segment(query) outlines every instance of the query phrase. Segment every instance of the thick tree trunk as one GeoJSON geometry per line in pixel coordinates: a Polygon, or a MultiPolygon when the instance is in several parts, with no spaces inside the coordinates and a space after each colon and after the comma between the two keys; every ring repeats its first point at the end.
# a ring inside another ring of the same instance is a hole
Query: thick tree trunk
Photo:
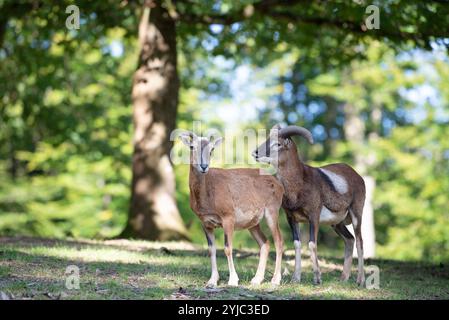
{"type": "Polygon", "coordinates": [[[132,180],[130,209],[127,225],[121,236],[154,240],[163,240],[186,239],[187,233],[177,207],[174,195],[175,191],[175,179],[172,165],[168,155],[173,143],[169,139],[171,131],[175,129],[178,101],[179,81],[177,73],[176,32],[174,22],[165,9],[161,8],[159,3],[154,5],[147,1],[139,27],[139,41],[141,48],[138,67],[134,75],[132,93],[134,130],[134,150],[132,168],[133,176],[132,180]]]}

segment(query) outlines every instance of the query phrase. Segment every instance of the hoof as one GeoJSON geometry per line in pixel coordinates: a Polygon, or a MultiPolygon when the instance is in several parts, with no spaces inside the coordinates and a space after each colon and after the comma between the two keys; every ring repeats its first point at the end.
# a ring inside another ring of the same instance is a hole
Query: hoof
{"type": "Polygon", "coordinates": [[[276,278],[278,279],[273,278],[271,281],[271,284],[275,286],[279,286],[281,282],[281,278],[276,278]]]}
{"type": "Polygon", "coordinates": [[[343,273],[340,278],[341,281],[346,282],[348,281],[349,277],[350,276],[343,273]]]}
{"type": "Polygon", "coordinates": [[[314,276],[313,280],[313,284],[315,285],[319,285],[323,282],[322,281],[320,276],[314,276]]]}
{"type": "Polygon", "coordinates": [[[228,285],[229,286],[238,286],[239,279],[237,278],[231,278],[230,280],[229,278],[228,285]]]}
{"type": "Polygon", "coordinates": [[[357,286],[364,287],[365,283],[365,281],[364,277],[358,277],[357,281],[355,282],[359,285],[357,286]]]}
{"type": "Polygon", "coordinates": [[[214,281],[209,281],[208,283],[207,281],[206,288],[216,288],[217,286],[217,281],[213,282],[214,281]]]}
{"type": "Polygon", "coordinates": [[[263,279],[261,278],[254,277],[251,281],[251,285],[260,285],[263,281],[263,279]]]}
{"type": "Polygon", "coordinates": [[[238,285],[238,281],[228,281],[228,286],[235,287],[239,286],[238,285]]]}
{"type": "Polygon", "coordinates": [[[291,279],[291,282],[294,283],[300,283],[301,281],[301,275],[296,275],[294,274],[291,279]]]}
{"type": "Polygon", "coordinates": [[[213,288],[217,287],[218,279],[219,281],[218,277],[213,277],[211,278],[210,278],[206,285],[206,288],[213,288]]]}

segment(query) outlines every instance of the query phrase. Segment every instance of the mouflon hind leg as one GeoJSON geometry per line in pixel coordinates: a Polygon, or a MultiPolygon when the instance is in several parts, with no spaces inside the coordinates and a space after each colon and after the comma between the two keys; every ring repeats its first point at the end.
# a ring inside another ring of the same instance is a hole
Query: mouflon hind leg
{"type": "Polygon", "coordinates": [[[321,284],[321,274],[318,261],[317,254],[317,240],[319,221],[318,219],[314,218],[309,221],[310,225],[309,224],[310,230],[310,235],[309,246],[312,264],[313,272],[314,273],[313,278],[313,283],[316,284],[321,284]]]}
{"type": "Polygon", "coordinates": [[[251,279],[251,284],[258,285],[262,283],[264,279],[265,271],[268,257],[269,253],[269,242],[265,236],[260,228],[260,225],[257,225],[249,230],[252,236],[257,242],[260,248],[259,262],[256,274],[252,280],[251,279]]]}
{"type": "Polygon", "coordinates": [[[344,224],[344,222],[340,222],[339,224],[332,226],[336,233],[344,240],[345,244],[344,262],[342,275],[341,276],[341,280],[346,281],[349,279],[351,271],[352,262],[352,258],[354,243],[354,237],[349,231],[344,224]]]}
{"type": "Polygon", "coordinates": [[[276,252],[276,256],[275,269],[271,283],[275,285],[279,285],[281,281],[282,274],[281,273],[282,264],[283,248],[283,242],[282,235],[280,231],[278,217],[279,219],[279,209],[272,208],[270,209],[266,209],[265,214],[266,220],[272,234],[275,245],[276,252]]]}
{"type": "Polygon", "coordinates": [[[292,282],[298,282],[298,284],[301,280],[301,251],[300,230],[297,222],[295,222],[293,217],[291,213],[287,212],[287,220],[291,229],[294,244],[295,252],[295,268],[294,272],[292,276],[292,282]]]}

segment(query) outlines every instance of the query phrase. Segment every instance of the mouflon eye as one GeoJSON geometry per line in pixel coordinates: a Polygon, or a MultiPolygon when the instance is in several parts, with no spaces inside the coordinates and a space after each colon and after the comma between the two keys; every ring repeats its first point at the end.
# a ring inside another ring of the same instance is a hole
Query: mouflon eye
{"type": "Polygon", "coordinates": [[[277,146],[280,147],[282,145],[279,143],[277,143],[277,146]]]}

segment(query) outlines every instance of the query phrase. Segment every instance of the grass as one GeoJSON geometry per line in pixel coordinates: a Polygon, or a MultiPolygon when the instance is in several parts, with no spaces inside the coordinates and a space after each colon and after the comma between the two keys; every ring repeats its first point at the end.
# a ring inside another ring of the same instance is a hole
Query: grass
{"type": "MultiPolygon", "coordinates": [[[[388,260],[368,260],[365,265],[377,265],[380,269],[380,289],[359,288],[355,283],[355,263],[350,282],[341,282],[339,279],[342,268],[342,258],[320,255],[323,285],[317,286],[312,285],[311,266],[306,252],[303,253],[303,278],[301,284],[290,283],[290,275],[284,275],[281,286],[274,288],[268,282],[253,288],[249,283],[256,270],[258,260],[257,251],[251,250],[235,250],[235,262],[241,285],[235,288],[226,286],[228,275],[226,259],[221,249],[218,255],[218,262],[221,279],[218,288],[210,290],[204,287],[210,273],[210,266],[206,248],[187,243],[177,242],[158,243],[154,242],[119,240],[100,241],[82,240],[54,240],[30,238],[0,238],[0,298],[21,299],[449,299],[449,269],[447,265],[433,265],[417,262],[407,262],[388,260]],[[79,289],[67,290],[66,281],[69,274],[65,274],[66,268],[72,264],[79,268],[79,289]]],[[[282,267],[285,273],[292,273],[294,256],[292,251],[286,250],[282,267]]],[[[274,254],[272,251],[265,280],[270,279],[274,265],[274,254]]]]}

